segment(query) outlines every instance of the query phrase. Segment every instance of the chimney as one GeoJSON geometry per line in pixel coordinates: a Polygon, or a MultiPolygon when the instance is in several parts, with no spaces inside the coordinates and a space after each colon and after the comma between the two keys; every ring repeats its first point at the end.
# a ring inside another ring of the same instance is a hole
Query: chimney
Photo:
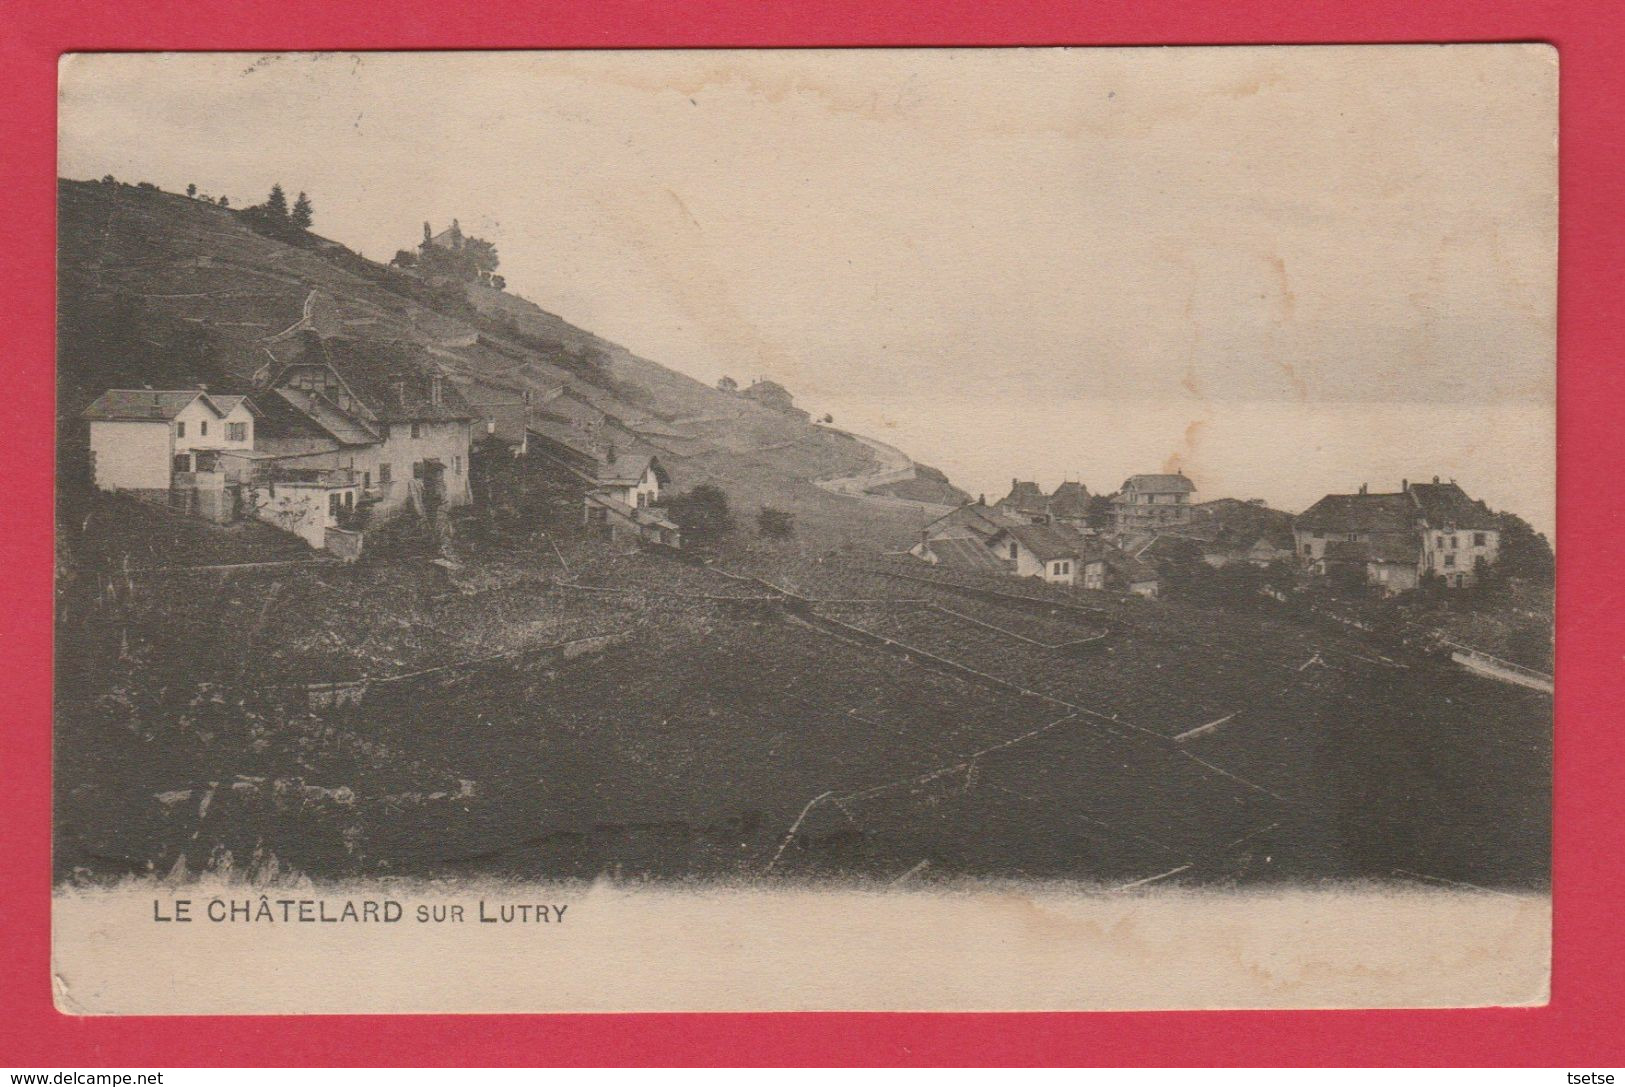
{"type": "Polygon", "coordinates": [[[1364,495],[1368,494],[1368,484],[1363,482],[1359,487],[1358,492],[1360,495],[1364,495]]]}
{"type": "Polygon", "coordinates": [[[607,462],[613,463],[616,459],[617,452],[615,444],[612,440],[607,446],[606,453],[607,462]]]}
{"type": "Polygon", "coordinates": [[[1402,493],[1408,493],[1409,489],[1409,484],[1408,479],[1402,479],[1402,493]]]}
{"type": "Polygon", "coordinates": [[[427,243],[431,240],[432,236],[431,224],[426,221],[423,224],[423,234],[424,242],[427,243]]]}
{"type": "Polygon", "coordinates": [[[441,405],[443,397],[443,376],[437,373],[431,376],[430,391],[430,395],[431,403],[436,406],[441,405]]]}
{"type": "Polygon", "coordinates": [[[406,406],[406,388],[404,380],[397,379],[392,382],[399,405],[403,410],[406,406]]]}
{"type": "Polygon", "coordinates": [[[1434,475],[1432,481],[1436,485],[1440,483],[1440,478],[1438,475],[1434,475]]]}

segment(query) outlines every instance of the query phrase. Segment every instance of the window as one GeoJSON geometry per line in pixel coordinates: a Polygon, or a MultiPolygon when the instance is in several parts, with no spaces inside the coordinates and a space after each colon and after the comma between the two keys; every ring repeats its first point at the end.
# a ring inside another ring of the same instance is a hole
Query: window
{"type": "Polygon", "coordinates": [[[380,463],[378,467],[378,477],[381,485],[388,485],[391,481],[391,465],[388,463],[380,463]]]}
{"type": "Polygon", "coordinates": [[[246,422],[227,423],[227,441],[239,442],[247,440],[247,426],[246,422]]]}
{"type": "Polygon", "coordinates": [[[424,475],[424,461],[414,461],[412,467],[412,474],[414,479],[422,479],[424,475]]]}
{"type": "Polygon", "coordinates": [[[1310,556],[1313,552],[1313,548],[1312,544],[1307,543],[1303,545],[1303,555],[1310,556]]]}
{"type": "Polygon", "coordinates": [[[184,421],[177,421],[175,425],[175,433],[176,437],[181,439],[185,438],[186,430],[186,425],[184,421]]]}
{"type": "Polygon", "coordinates": [[[334,492],[329,494],[329,515],[333,517],[337,517],[340,510],[341,497],[339,493],[334,492]]]}
{"type": "Polygon", "coordinates": [[[462,459],[460,455],[456,455],[454,458],[454,474],[460,475],[462,471],[462,459]]]}
{"type": "Polygon", "coordinates": [[[639,508],[647,507],[648,501],[648,494],[640,490],[637,494],[637,499],[636,503],[639,508]]]}
{"type": "Polygon", "coordinates": [[[1453,554],[1445,554],[1443,559],[1445,567],[1454,567],[1456,556],[1453,554]]]}
{"type": "Polygon", "coordinates": [[[199,430],[200,436],[206,437],[208,433],[208,424],[207,420],[201,421],[199,430]]]}
{"type": "Polygon", "coordinates": [[[1476,547],[1482,547],[1486,546],[1486,534],[1482,532],[1475,532],[1473,538],[1473,545],[1476,547]]]}
{"type": "Polygon", "coordinates": [[[1449,539],[1449,547],[1453,550],[1458,547],[1458,536],[1452,535],[1449,539]]]}
{"type": "Polygon", "coordinates": [[[1008,557],[1011,559],[1016,559],[1018,555],[1018,545],[1016,541],[1011,541],[1008,546],[1008,557]]]}
{"type": "Polygon", "coordinates": [[[412,422],[410,425],[410,437],[413,439],[419,439],[421,436],[421,425],[417,422],[412,422]]]}
{"type": "Polygon", "coordinates": [[[363,471],[363,489],[371,489],[371,475],[370,471],[363,471]]]}

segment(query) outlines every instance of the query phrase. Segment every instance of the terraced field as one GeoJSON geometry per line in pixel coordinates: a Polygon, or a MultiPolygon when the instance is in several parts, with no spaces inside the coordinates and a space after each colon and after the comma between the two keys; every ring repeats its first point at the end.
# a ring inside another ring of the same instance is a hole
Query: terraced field
{"type": "MultiPolygon", "coordinates": [[[[1550,796],[1550,701],[1343,634],[1278,618],[1020,584],[894,576],[872,559],[755,560],[714,568],[647,556],[571,553],[567,575],[554,555],[469,557],[455,574],[426,565],[237,575],[198,586],[183,638],[149,645],[137,630],[113,700],[73,704],[60,722],[68,803],[58,864],[109,873],[263,850],[310,874],[474,872],[528,876],[926,880],[959,876],[1075,879],[1114,887],[1147,879],[1206,884],[1278,880],[1423,877],[1487,885],[1544,885],[1550,796]],[[606,629],[629,639],[601,655],[565,662],[506,664],[375,687],[361,704],[280,720],[235,684],[317,668],[366,674],[606,629]],[[220,672],[213,695],[153,687],[188,673],[155,667],[155,656],[189,649],[250,667],[220,672]],[[155,799],[234,780],[244,784],[198,815],[162,814],[155,799]],[[276,782],[349,801],[273,802],[253,781],[276,782]],[[263,617],[239,631],[209,614],[231,600],[263,617]],[[95,775],[96,790],[75,794],[74,776],[95,775]]],[[[68,644],[60,668],[81,679],[120,655],[115,633],[68,644]]]]}

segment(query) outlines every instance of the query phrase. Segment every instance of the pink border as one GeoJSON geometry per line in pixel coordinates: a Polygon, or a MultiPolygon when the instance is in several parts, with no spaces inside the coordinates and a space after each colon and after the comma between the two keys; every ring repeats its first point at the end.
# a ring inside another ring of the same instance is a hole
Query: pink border
{"type": "Polygon", "coordinates": [[[11,396],[0,402],[1,431],[20,449],[52,449],[55,63],[61,51],[105,49],[310,49],[1028,44],[1145,44],[1546,40],[1560,47],[1562,104],[1559,493],[1562,560],[1557,751],[1555,966],[1552,1004],[1542,1009],[1404,1012],[931,1015],[861,1014],[80,1019],[59,1015],[51,1005],[48,926],[52,477],[48,458],[12,458],[0,537],[0,567],[12,571],[0,627],[0,673],[11,711],[0,725],[0,933],[8,962],[0,988],[0,1065],[24,1067],[359,1064],[1226,1064],[1619,1065],[1625,1062],[1625,927],[1620,920],[1625,890],[1625,669],[1621,668],[1624,569],[1610,545],[1621,525],[1625,333],[1619,310],[1625,206],[1625,7],[1581,0],[1394,2],[1328,5],[1279,0],[1105,5],[961,0],[823,0],[798,4],[730,0],[678,7],[622,0],[575,3],[492,0],[467,8],[435,0],[374,4],[329,0],[247,4],[205,0],[86,0],[72,4],[16,4],[0,11],[0,183],[12,226],[0,273],[11,396]]]}

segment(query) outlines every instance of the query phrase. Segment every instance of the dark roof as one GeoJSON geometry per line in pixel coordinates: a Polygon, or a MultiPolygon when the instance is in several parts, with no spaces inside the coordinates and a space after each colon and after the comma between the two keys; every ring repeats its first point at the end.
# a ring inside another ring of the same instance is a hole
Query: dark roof
{"type": "Polygon", "coordinates": [[[634,486],[640,482],[645,472],[652,470],[660,486],[668,486],[671,478],[657,458],[651,455],[621,452],[613,458],[601,461],[596,470],[597,481],[602,484],[614,486],[634,486]]]}
{"type": "Polygon", "coordinates": [[[1493,529],[1498,527],[1496,519],[1483,502],[1470,499],[1458,484],[1452,482],[1440,483],[1413,483],[1408,491],[1430,528],[1442,528],[1452,525],[1461,529],[1493,529]]]}
{"type": "Polygon", "coordinates": [[[1123,484],[1122,491],[1130,491],[1156,493],[1192,493],[1195,489],[1193,483],[1181,473],[1173,474],[1143,474],[1132,476],[1123,484]]]}
{"type": "Polygon", "coordinates": [[[1372,552],[1367,542],[1335,540],[1326,542],[1322,557],[1324,561],[1333,562],[1366,563],[1369,559],[1372,552]]]}
{"type": "Polygon", "coordinates": [[[1027,513],[1042,513],[1047,511],[1048,506],[1047,499],[1037,484],[1032,481],[1013,480],[1010,493],[997,502],[998,506],[1027,513]]]}
{"type": "Polygon", "coordinates": [[[254,402],[259,411],[256,426],[256,442],[263,438],[298,439],[318,439],[331,438],[330,432],[316,424],[310,417],[281,395],[264,393],[254,402]]]}
{"type": "Polygon", "coordinates": [[[1080,481],[1063,481],[1049,498],[1049,510],[1053,516],[1073,518],[1085,516],[1088,510],[1090,496],[1086,487],[1080,481]]]}
{"type": "Polygon", "coordinates": [[[115,389],[106,391],[84,410],[83,417],[95,421],[165,421],[174,419],[195,400],[203,396],[217,414],[223,416],[229,412],[230,407],[223,408],[207,398],[204,390],[194,388],[186,390],[133,390],[115,389]]]}
{"type": "Polygon", "coordinates": [[[365,445],[380,441],[381,435],[358,416],[344,411],[321,393],[295,388],[278,388],[261,397],[268,402],[282,402],[304,416],[325,435],[345,445],[365,445]]]}
{"type": "Polygon", "coordinates": [[[1400,533],[1413,529],[1418,511],[1409,494],[1401,492],[1380,494],[1340,494],[1326,495],[1294,520],[1294,528],[1307,531],[1324,532],[1381,532],[1400,533]]]}
{"type": "Polygon", "coordinates": [[[926,546],[944,568],[974,572],[1004,572],[1009,566],[981,541],[967,538],[944,538],[930,541],[926,546]]]}
{"type": "Polygon", "coordinates": [[[1116,547],[1105,547],[1101,553],[1110,571],[1115,578],[1128,585],[1148,582],[1155,582],[1159,579],[1156,569],[1116,547]]]}

